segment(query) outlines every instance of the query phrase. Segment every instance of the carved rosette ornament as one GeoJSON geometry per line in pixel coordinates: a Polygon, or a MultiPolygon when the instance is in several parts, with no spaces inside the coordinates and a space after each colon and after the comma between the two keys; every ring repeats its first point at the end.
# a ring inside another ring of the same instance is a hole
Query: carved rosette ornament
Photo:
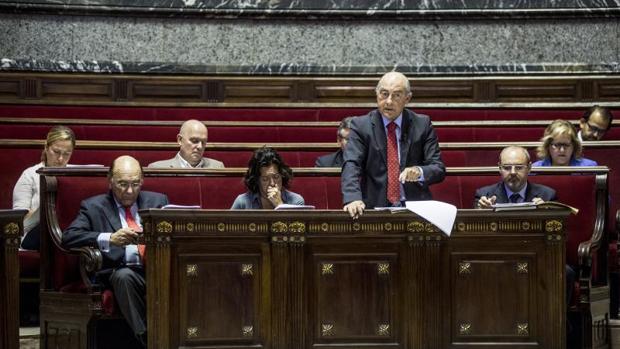
{"type": "Polygon", "coordinates": [[[288,227],[286,223],[279,221],[277,222],[273,222],[271,228],[272,232],[279,234],[283,234],[288,232],[288,227]]]}
{"type": "Polygon", "coordinates": [[[516,269],[517,273],[522,274],[527,274],[528,272],[528,263],[526,262],[519,262],[518,264],[517,262],[516,269]]]}
{"type": "Polygon", "coordinates": [[[377,329],[377,335],[382,336],[389,336],[390,334],[390,325],[388,324],[379,324],[378,328],[377,329]]]}
{"type": "Polygon", "coordinates": [[[327,336],[332,336],[334,331],[334,325],[332,324],[322,324],[321,327],[321,332],[322,336],[326,337],[327,336]]]}
{"type": "Polygon", "coordinates": [[[321,270],[321,274],[324,275],[330,275],[334,274],[334,267],[333,263],[322,263],[321,270]]]}
{"type": "Polygon", "coordinates": [[[186,332],[187,336],[187,338],[194,338],[198,337],[198,328],[196,327],[188,327],[186,332]]]}
{"type": "Polygon", "coordinates": [[[459,265],[459,274],[463,275],[464,274],[471,274],[471,263],[469,262],[460,262],[459,265]]]}
{"type": "Polygon", "coordinates": [[[296,221],[289,224],[288,229],[290,233],[303,234],[305,233],[306,229],[306,227],[304,223],[297,221],[296,221]]]}
{"type": "Polygon", "coordinates": [[[18,235],[19,231],[19,226],[17,223],[13,222],[9,223],[4,226],[4,234],[7,235],[18,235]]]}
{"type": "Polygon", "coordinates": [[[389,275],[390,271],[390,264],[388,263],[378,263],[377,265],[377,269],[378,275],[389,275]]]}
{"type": "Polygon", "coordinates": [[[186,273],[187,277],[196,277],[198,274],[198,266],[195,264],[188,264],[186,267],[186,273]]]}
{"type": "Polygon", "coordinates": [[[517,323],[517,334],[520,336],[528,336],[529,334],[529,325],[526,321],[526,323],[517,323]]]}
{"type": "Polygon", "coordinates": [[[411,233],[420,233],[424,231],[424,224],[418,221],[415,221],[407,223],[407,231],[411,233]]]}
{"type": "Polygon", "coordinates": [[[168,234],[172,232],[172,225],[170,222],[166,221],[160,221],[156,226],[156,231],[159,233],[164,233],[168,234]]]}
{"type": "Polygon", "coordinates": [[[459,327],[459,334],[462,335],[467,335],[471,334],[471,324],[469,323],[461,323],[459,327]]]}
{"type": "Polygon", "coordinates": [[[550,220],[545,222],[545,231],[549,233],[554,233],[559,232],[562,230],[563,226],[562,222],[561,222],[557,220],[550,220]]]}
{"type": "Polygon", "coordinates": [[[253,274],[253,264],[242,264],[241,267],[241,275],[244,276],[252,276],[253,274]]]}
{"type": "Polygon", "coordinates": [[[242,333],[243,337],[252,337],[253,335],[253,326],[249,326],[249,325],[247,326],[243,326],[242,329],[242,333]]]}

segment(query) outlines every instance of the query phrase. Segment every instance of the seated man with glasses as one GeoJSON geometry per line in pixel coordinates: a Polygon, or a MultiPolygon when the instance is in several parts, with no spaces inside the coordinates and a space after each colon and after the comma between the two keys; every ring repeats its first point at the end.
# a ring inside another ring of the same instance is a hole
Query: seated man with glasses
{"type": "Polygon", "coordinates": [[[499,169],[502,180],[498,183],[481,188],[476,191],[474,206],[477,208],[489,208],[496,203],[513,203],[528,202],[541,203],[545,201],[552,201],[556,199],[556,193],[553,189],[543,185],[533,183],[529,183],[527,179],[531,168],[530,158],[527,150],[521,147],[514,146],[510,146],[503,149],[500,155],[499,169]]]}
{"type": "Polygon", "coordinates": [[[81,204],[78,216],[63,233],[63,248],[76,248],[86,246],[96,246],[101,250],[103,257],[103,270],[96,275],[103,284],[111,286],[120,310],[141,345],[146,347],[146,283],[144,269],[144,245],[136,245],[136,241],[142,230],[138,210],[150,208],[158,208],[168,204],[168,198],[160,193],[141,191],[143,180],[142,168],[137,160],[129,156],[121,156],[113,161],[108,173],[109,192],[86,199],[81,204]]]}
{"type": "Polygon", "coordinates": [[[183,123],[177,136],[177,142],[181,148],[174,158],[155,162],[149,164],[148,168],[224,168],[224,164],[220,161],[205,157],[203,157],[207,143],[208,130],[204,124],[200,121],[191,119],[183,123]]]}
{"type": "Polygon", "coordinates": [[[579,121],[580,129],[577,136],[580,141],[597,141],[602,139],[607,131],[611,128],[613,120],[613,115],[609,109],[595,105],[587,110],[579,121]]]}
{"type": "Polygon", "coordinates": [[[582,157],[582,145],[577,136],[577,133],[573,125],[569,122],[564,120],[559,119],[554,121],[545,129],[543,137],[541,139],[542,144],[537,149],[537,154],[540,159],[531,165],[535,167],[548,166],[597,166],[597,162],[586,158],[582,157]]]}
{"type": "Polygon", "coordinates": [[[267,147],[262,147],[254,152],[252,157],[249,162],[247,171],[244,178],[244,183],[248,191],[238,196],[232,205],[231,209],[273,209],[282,204],[302,206],[305,204],[303,197],[296,193],[287,190],[293,177],[293,173],[289,166],[284,163],[280,156],[274,149],[267,147]]]}
{"type": "MultiPolygon", "coordinates": [[[[474,208],[491,208],[494,203],[513,203],[528,202],[541,203],[545,201],[552,201],[556,200],[556,193],[554,189],[540,184],[531,183],[527,180],[531,167],[530,156],[525,148],[514,146],[510,146],[503,149],[500,154],[499,169],[502,180],[497,183],[477,189],[475,193],[474,208]]],[[[574,269],[570,266],[566,264],[566,302],[570,303],[574,283],[576,276],[574,269]]]]}

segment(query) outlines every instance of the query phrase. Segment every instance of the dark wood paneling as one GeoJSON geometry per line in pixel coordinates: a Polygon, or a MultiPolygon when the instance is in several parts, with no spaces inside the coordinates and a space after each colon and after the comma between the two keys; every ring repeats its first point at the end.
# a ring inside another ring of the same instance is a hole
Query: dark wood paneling
{"type": "Polygon", "coordinates": [[[0,210],[0,349],[19,349],[19,271],[18,250],[23,232],[23,218],[26,214],[28,210],[0,210]]]}
{"type": "Polygon", "coordinates": [[[3,98],[12,98],[16,99],[19,95],[19,86],[20,84],[18,80],[10,81],[12,80],[3,80],[5,81],[0,80],[0,99],[3,98]]]}
{"type": "MultiPolygon", "coordinates": [[[[195,76],[103,75],[36,73],[0,73],[0,104],[102,105],[215,107],[219,106],[258,107],[371,107],[375,105],[374,89],[380,77],[334,77],[330,78],[306,76],[287,77],[225,76],[195,76]],[[19,94],[15,91],[19,83],[19,94]]],[[[516,103],[517,107],[549,103],[563,103],[563,107],[581,106],[585,103],[617,103],[620,99],[620,77],[599,75],[579,76],[566,75],[543,78],[539,76],[451,77],[411,78],[414,103],[430,107],[449,104],[475,107],[496,106],[502,103],[516,103]]]]}

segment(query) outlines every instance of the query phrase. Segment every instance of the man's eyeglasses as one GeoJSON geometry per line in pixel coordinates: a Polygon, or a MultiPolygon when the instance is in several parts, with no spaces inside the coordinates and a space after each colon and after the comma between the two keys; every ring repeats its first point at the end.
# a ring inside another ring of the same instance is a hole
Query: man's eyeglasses
{"type": "Polygon", "coordinates": [[[403,99],[406,95],[407,94],[403,91],[395,91],[391,93],[389,91],[385,90],[380,90],[378,93],[378,97],[382,100],[388,99],[391,95],[393,101],[399,101],[403,99]]]}
{"type": "Polygon", "coordinates": [[[130,186],[133,190],[137,190],[140,189],[143,183],[142,181],[132,182],[120,181],[118,182],[114,181],[114,185],[119,189],[123,190],[124,191],[128,189],[130,186]]]}
{"type": "Polygon", "coordinates": [[[283,177],[279,174],[273,174],[275,175],[260,176],[260,179],[263,184],[268,184],[272,182],[270,181],[279,182],[282,178],[283,177]]]}
{"type": "Polygon", "coordinates": [[[500,164],[499,166],[500,170],[508,172],[511,172],[514,168],[514,171],[519,172],[521,172],[527,169],[529,167],[526,165],[516,165],[500,164]]]}
{"type": "Polygon", "coordinates": [[[604,129],[603,129],[593,125],[589,122],[586,123],[589,129],[592,133],[601,135],[605,133],[608,130],[604,129]]]}
{"type": "Polygon", "coordinates": [[[573,146],[572,143],[551,143],[550,145],[554,150],[567,149],[571,148],[573,146]]]}

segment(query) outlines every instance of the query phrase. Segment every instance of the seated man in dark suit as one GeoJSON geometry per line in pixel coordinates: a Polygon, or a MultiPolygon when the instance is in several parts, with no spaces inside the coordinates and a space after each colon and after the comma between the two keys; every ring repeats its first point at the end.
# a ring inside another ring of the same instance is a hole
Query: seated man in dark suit
{"type": "Polygon", "coordinates": [[[546,186],[528,182],[527,178],[531,168],[531,164],[529,154],[523,147],[510,146],[503,149],[500,155],[499,169],[503,180],[498,183],[481,188],[476,191],[474,206],[478,208],[489,208],[496,203],[507,203],[511,202],[515,203],[526,202],[542,203],[544,201],[551,201],[556,200],[556,195],[555,190],[546,186]]]}
{"type": "MultiPolygon", "coordinates": [[[[535,183],[531,183],[527,180],[531,167],[531,163],[529,154],[525,148],[514,146],[510,146],[503,149],[500,155],[499,169],[502,181],[476,190],[474,205],[477,208],[489,208],[496,203],[513,203],[528,202],[541,203],[545,201],[552,201],[556,200],[556,194],[555,190],[549,187],[535,183]]],[[[576,276],[575,271],[568,265],[566,265],[566,302],[569,303],[572,296],[572,291],[576,276]]]]}
{"type": "Polygon", "coordinates": [[[341,168],[343,161],[343,150],[347,143],[351,126],[351,121],[354,117],[345,117],[341,122],[338,128],[337,133],[337,141],[340,147],[340,149],[334,153],[325,155],[318,157],[315,163],[315,167],[336,167],[341,168]]]}
{"type": "Polygon", "coordinates": [[[138,209],[156,208],[169,204],[166,195],[153,192],[141,191],[143,180],[142,168],[137,160],[129,156],[122,156],[114,160],[108,172],[109,192],[82,201],[78,216],[63,233],[63,247],[70,248],[89,246],[99,247],[104,257],[103,267],[110,270],[109,281],[121,312],[142,345],[146,346],[146,283],[143,265],[144,245],[136,245],[136,240],[141,230],[138,209]]]}

